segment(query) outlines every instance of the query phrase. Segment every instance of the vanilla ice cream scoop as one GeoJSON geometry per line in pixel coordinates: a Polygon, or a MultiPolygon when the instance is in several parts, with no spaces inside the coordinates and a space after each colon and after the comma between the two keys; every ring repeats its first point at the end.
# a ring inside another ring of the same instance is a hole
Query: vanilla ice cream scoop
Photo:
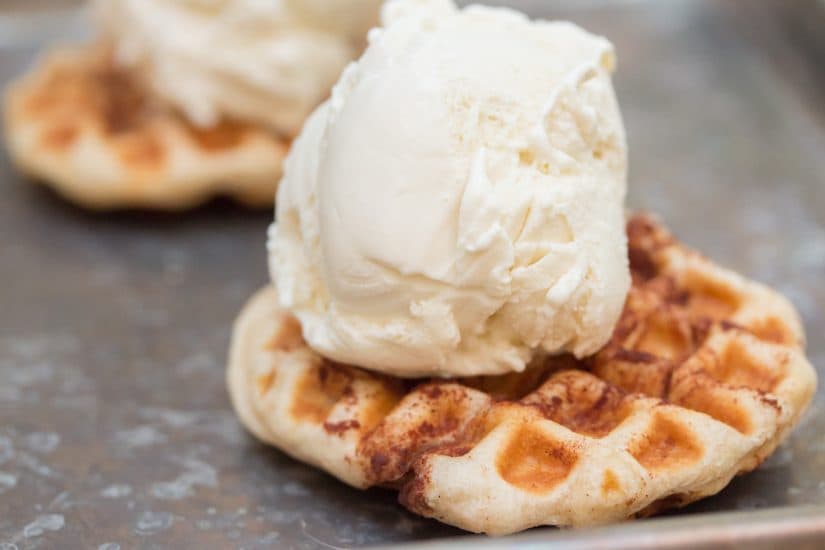
{"type": "Polygon", "coordinates": [[[630,285],[623,206],[626,189],[626,144],[622,121],[610,81],[615,57],[610,43],[566,22],[532,22],[515,11],[474,6],[459,11],[450,1],[400,0],[385,6],[383,29],[373,30],[364,56],[346,70],[329,100],[313,114],[293,148],[277,199],[277,221],[269,232],[270,267],[281,304],[299,317],[309,346],[329,358],[399,376],[467,376],[521,371],[536,355],[569,352],[581,357],[595,352],[610,339],[630,285]]]}
{"type": "Polygon", "coordinates": [[[378,19],[381,0],[94,0],[94,7],[104,33],[115,45],[116,60],[127,68],[140,69],[153,93],[179,109],[196,125],[212,126],[227,117],[265,125],[287,136],[296,135],[307,116],[324,99],[344,68],[362,49],[367,31],[378,19]]]}

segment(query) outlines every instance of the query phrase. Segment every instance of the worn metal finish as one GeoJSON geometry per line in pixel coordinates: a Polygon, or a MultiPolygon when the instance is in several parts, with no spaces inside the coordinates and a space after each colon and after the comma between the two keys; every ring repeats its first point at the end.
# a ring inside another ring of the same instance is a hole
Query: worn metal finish
{"type": "MultiPolygon", "coordinates": [[[[251,440],[236,423],[225,394],[223,370],[232,319],[247,297],[266,281],[264,239],[270,212],[249,213],[222,201],[186,215],[164,216],[142,213],[86,214],[15,175],[4,158],[0,167],[0,548],[331,547],[420,541],[462,536],[454,529],[412,516],[396,505],[389,491],[358,492],[251,440]]],[[[632,151],[631,206],[657,211],[681,238],[718,261],[781,289],[796,303],[806,321],[811,361],[825,374],[825,98],[820,50],[784,37],[783,19],[770,12],[781,3],[694,1],[576,2],[574,7],[527,0],[512,3],[539,16],[568,17],[614,40],[620,59],[617,87],[626,117],[632,151]]],[[[671,517],[593,531],[536,530],[507,541],[527,548],[552,539],[562,547],[721,544],[755,547],[780,536],[814,547],[822,541],[825,494],[825,403],[820,395],[795,435],[759,471],[735,480],[726,491],[671,517]],[[731,517],[710,512],[740,511],[731,517]]],[[[12,16],[0,11],[0,83],[22,70],[40,45],[70,31],[72,17],[40,11],[28,19],[19,1],[12,16]]],[[[453,538],[464,546],[485,540],[453,538]]]]}

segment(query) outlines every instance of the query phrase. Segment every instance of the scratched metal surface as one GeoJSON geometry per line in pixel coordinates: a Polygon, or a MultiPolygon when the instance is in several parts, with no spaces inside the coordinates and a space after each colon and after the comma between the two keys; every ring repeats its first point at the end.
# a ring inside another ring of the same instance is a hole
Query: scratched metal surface
{"type": "MultiPolygon", "coordinates": [[[[221,202],[185,215],[164,216],[136,213],[88,215],[17,177],[2,156],[0,172],[0,549],[52,548],[279,547],[310,548],[430,541],[443,537],[474,544],[456,530],[406,514],[386,491],[358,492],[254,442],[236,424],[224,390],[223,370],[231,321],[249,294],[266,281],[264,239],[269,213],[250,213],[221,202]]],[[[825,367],[825,132],[821,83],[823,59],[799,60],[815,51],[781,39],[779,18],[712,1],[579,2],[572,8],[536,0],[513,2],[536,15],[568,17],[613,39],[621,57],[617,83],[632,146],[631,206],[656,210],[685,241],[721,262],[783,290],[801,310],[810,337],[809,355],[820,370],[825,367]]],[[[522,544],[563,536],[567,542],[636,543],[680,529],[699,533],[702,524],[740,526],[715,536],[745,541],[751,520],[737,516],[686,524],[697,514],[825,504],[825,404],[820,396],[793,438],[757,472],[736,480],[726,491],[669,519],[641,523],[605,533],[532,531],[522,544]]],[[[0,14],[0,85],[22,70],[42,44],[75,34],[80,24],[71,11],[26,10],[22,1],[0,14]]],[[[819,508],[775,517],[769,510],[760,521],[824,517],[819,508]]]]}

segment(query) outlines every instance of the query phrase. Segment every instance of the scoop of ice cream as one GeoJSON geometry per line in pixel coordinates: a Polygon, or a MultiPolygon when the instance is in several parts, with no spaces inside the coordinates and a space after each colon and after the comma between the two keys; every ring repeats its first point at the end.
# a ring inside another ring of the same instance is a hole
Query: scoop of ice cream
{"type": "Polygon", "coordinates": [[[569,352],[581,357],[595,352],[608,341],[628,293],[629,277],[623,206],[626,189],[626,145],[622,121],[611,84],[614,56],[611,44],[567,22],[532,22],[515,11],[474,6],[460,11],[448,0],[390,2],[384,9],[384,28],[372,31],[365,55],[346,70],[329,100],[313,114],[293,148],[277,199],[277,221],[269,231],[270,266],[281,304],[300,318],[307,343],[326,357],[400,376],[448,376],[485,375],[522,370],[538,354],[569,352]]]}
{"type": "Polygon", "coordinates": [[[95,0],[94,6],[104,33],[115,45],[116,60],[127,68],[140,69],[153,93],[180,109],[194,124],[211,127],[225,117],[236,118],[268,126],[286,135],[297,134],[306,117],[324,99],[346,65],[361,52],[367,30],[378,20],[380,0],[95,0]]]}

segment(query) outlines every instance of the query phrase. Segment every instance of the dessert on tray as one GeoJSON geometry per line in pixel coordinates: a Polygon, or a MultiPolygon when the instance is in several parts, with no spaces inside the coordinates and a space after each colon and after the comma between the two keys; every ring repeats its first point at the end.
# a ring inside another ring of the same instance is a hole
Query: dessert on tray
{"type": "Polygon", "coordinates": [[[10,86],[5,101],[6,136],[10,154],[21,170],[50,185],[72,201],[93,209],[135,207],[173,210],[191,207],[215,195],[229,195],[250,206],[271,206],[289,146],[308,115],[325,98],[344,66],[361,52],[367,31],[376,21],[381,0],[333,0],[313,2],[285,2],[185,0],[98,0],[92,2],[101,37],[91,45],[59,48],[45,56],[32,71],[10,86]]]}
{"type": "Polygon", "coordinates": [[[654,218],[634,215],[628,223],[633,284],[623,313],[607,346],[592,357],[552,356],[538,360],[522,373],[464,378],[401,379],[325,359],[305,343],[298,320],[280,307],[275,289],[264,288],[247,305],[236,323],[228,371],[230,392],[240,419],[258,438],[357,487],[384,486],[399,489],[401,503],[413,511],[471,531],[504,534],[540,525],[581,526],[614,521],[681,506],[720,491],[735,475],[753,470],[775,449],[797,421],[811,399],[816,382],[814,371],[804,356],[802,330],[793,308],[775,292],[719,267],[678,243],[654,218]]]}
{"type": "Polygon", "coordinates": [[[503,535],[539,525],[585,526],[651,514],[717,493],[736,475],[755,469],[780,444],[809,405],[817,375],[804,355],[804,332],[793,306],[776,292],[721,267],[679,243],[653,215],[624,213],[627,147],[610,77],[615,63],[611,44],[568,23],[532,22],[514,11],[474,6],[460,10],[446,0],[398,0],[383,7],[383,28],[372,31],[365,55],[345,71],[330,98],[309,119],[288,158],[269,241],[272,284],[255,295],[240,314],[233,333],[227,376],[231,400],[243,424],[258,438],[359,488],[378,486],[398,490],[401,503],[412,511],[472,531],[503,535]]]}

